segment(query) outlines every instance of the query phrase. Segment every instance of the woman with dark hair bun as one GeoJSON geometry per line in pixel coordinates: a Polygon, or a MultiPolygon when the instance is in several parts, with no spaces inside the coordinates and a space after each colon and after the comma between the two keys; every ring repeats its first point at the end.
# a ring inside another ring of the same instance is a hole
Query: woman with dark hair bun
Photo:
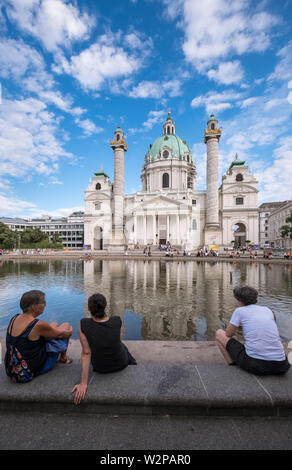
{"type": "Polygon", "coordinates": [[[76,405],[81,403],[85,396],[87,388],[89,367],[91,362],[94,371],[101,373],[109,373],[118,371],[123,369],[130,365],[135,365],[137,364],[125,345],[121,341],[120,336],[122,323],[119,316],[108,317],[105,311],[107,303],[106,298],[101,294],[96,293],[88,299],[88,309],[91,314],[91,318],[85,318],[81,319],[79,329],[79,335],[82,348],[81,360],[82,366],[81,383],[74,386],[72,393],[75,393],[74,402],[76,405]]]}

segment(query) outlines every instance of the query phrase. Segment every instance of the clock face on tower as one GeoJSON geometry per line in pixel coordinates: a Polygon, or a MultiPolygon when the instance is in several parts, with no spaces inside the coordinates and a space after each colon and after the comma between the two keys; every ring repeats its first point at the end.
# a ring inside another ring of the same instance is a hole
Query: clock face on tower
{"type": "Polygon", "coordinates": [[[163,157],[166,158],[168,158],[169,154],[169,153],[166,149],[163,153],[163,157]]]}

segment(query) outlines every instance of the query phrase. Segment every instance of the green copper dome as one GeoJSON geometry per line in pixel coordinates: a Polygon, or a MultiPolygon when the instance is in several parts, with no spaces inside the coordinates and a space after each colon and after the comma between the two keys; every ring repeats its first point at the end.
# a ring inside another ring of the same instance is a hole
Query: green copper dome
{"type": "MultiPolygon", "coordinates": [[[[155,141],[150,147],[147,153],[146,152],[146,157],[150,157],[153,159],[158,156],[160,156],[161,150],[166,147],[171,150],[172,156],[176,155],[178,159],[183,159],[186,153],[191,154],[190,149],[187,143],[181,139],[176,135],[163,135],[165,136],[158,137],[155,141]]],[[[172,158],[170,154],[168,158],[172,158]]]]}

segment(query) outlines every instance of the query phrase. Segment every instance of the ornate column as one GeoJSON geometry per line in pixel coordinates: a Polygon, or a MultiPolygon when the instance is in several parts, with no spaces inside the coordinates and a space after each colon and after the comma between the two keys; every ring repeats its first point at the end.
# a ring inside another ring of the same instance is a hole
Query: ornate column
{"type": "Polygon", "coordinates": [[[219,203],[218,180],[218,160],[219,158],[218,145],[221,135],[221,128],[217,128],[218,120],[212,114],[207,124],[208,128],[205,132],[205,137],[204,141],[207,146],[207,181],[206,204],[206,228],[219,228],[219,203]]]}
{"type": "Polygon", "coordinates": [[[176,237],[177,243],[179,246],[180,242],[180,237],[179,222],[179,216],[177,213],[176,218],[176,237]]]}
{"type": "Polygon", "coordinates": [[[124,207],[124,152],[128,150],[128,147],[124,140],[124,133],[122,129],[118,127],[115,132],[115,140],[110,141],[111,148],[114,150],[114,180],[113,197],[114,201],[113,206],[113,227],[111,245],[124,246],[125,242],[123,227],[124,207]]]}

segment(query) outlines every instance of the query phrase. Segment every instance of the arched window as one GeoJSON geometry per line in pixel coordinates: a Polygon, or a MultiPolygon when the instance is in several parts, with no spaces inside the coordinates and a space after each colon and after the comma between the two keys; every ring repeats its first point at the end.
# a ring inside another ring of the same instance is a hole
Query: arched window
{"type": "Polygon", "coordinates": [[[99,183],[97,183],[95,188],[96,190],[100,190],[101,188],[101,184],[99,183]]]}
{"type": "Polygon", "coordinates": [[[167,134],[170,135],[170,126],[168,126],[167,129],[167,134]]]}
{"type": "Polygon", "coordinates": [[[243,181],[243,175],[240,173],[236,175],[236,181],[240,182],[243,181]]]}
{"type": "Polygon", "coordinates": [[[120,139],[120,135],[118,133],[117,135],[117,141],[121,140],[120,139]]]}
{"type": "Polygon", "coordinates": [[[169,175],[168,173],[164,173],[162,179],[162,187],[165,188],[169,188],[169,175]]]}
{"type": "Polygon", "coordinates": [[[170,153],[166,150],[163,151],[163,156],[164,158],[168,158],[169,154],[170,153]]]}
{"type": "Polygon", "coordinates": [[[214,130],[215,128],[215,124],[213,122],[211,125],[211,129],[214,130]]]}

